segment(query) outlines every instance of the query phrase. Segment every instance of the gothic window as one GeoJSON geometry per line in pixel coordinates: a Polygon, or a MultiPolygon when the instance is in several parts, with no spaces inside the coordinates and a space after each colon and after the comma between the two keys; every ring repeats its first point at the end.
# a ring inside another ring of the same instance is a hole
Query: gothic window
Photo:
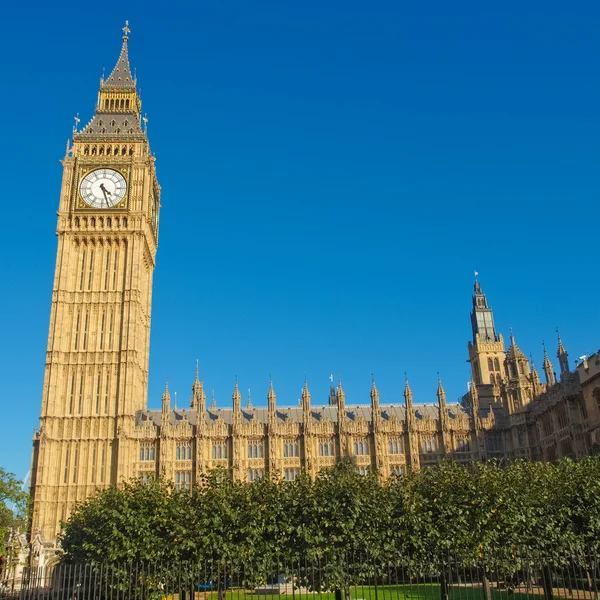
{"type": "Polygon", "coordinates": [[[92,451],[91,470],[91,483],[95,483],[96,472],[97,446],[95,442],[93,445],[92,451]]]}
{"type": "Polygon", "coordinates": [[[297,479],[300,475],[300,469],[298,468],[292,468],[290,469],[284,469],[284,480],[287,481],[293,481],[297,479]]]}
{"type": "Polygon", "coordinates": [[[515,363],[511,363],[510,368],[511,366],[511,372],[513,377],[517,377],[518,375],[517,368],[515,363]]]}
{"type": "Polygon", "coordinates": [[[299,445],[298,440],[284,440],[283,445],[283,453],[284,457],[299,457],[299,445]]]}
{"type": "MultiPolygon", "coordinates": [[[[90,257],[89,270],[87,288],[89,291],[91,288],[93,272],[94,252],[92,249],[90,252],[90,257]]],[[[91,224],[95,225],[95,221],[91,224]]]]}
{"type": "Polygon", "coordinates": [[[557,418],[559,426],[559,429],[562,429],[568,426],[567,418],[567,415],[566,410],[564,406],[560,406],[557,410],[557,418]]]}
{"type": "Polygon", "coordinates": [[[470,447],[469,440],[465,438],[458,438],[457,441],[457,448],[458,452],[469,452],[470,447]]]}
{"type": "Polygon", "coordinates": [[[129,124],[128,120],[125,120],[123,123],[123,124],[126,128],[129,124]]]}
{"type": "Polygon", "coordinates": [[[191,471],[177,471],[175,474],[175,487],[177,490],[188,491],[191,489],[191,471]]]}
{"type": "Polygon", "coordinates": [[[549,436],[553,433],[554,429],[553,420],[552,421],[552,416],[553,415],[549,414],[544,417],[543,422],[543,428],[545,436],[549,436]]]}
{"type": "Polygon", "coordinates": [[[126,103],[125,107],[127,110],[130,106],[130,100],[128,99],[126,99],[126,103]]]}
{"type": "Polygon", "coordinates": [[[116,290],[117,279],[118,267],[118,249],[115,249],[114,256],[113,272],[112,289],[116,290]]]}
{"type": "Polygon", "coordinates": [[[110,383],[109,379],[109,375],[108,372],[106,376],[105,389],[104,408],[104,412],[107,413],[108,411],[109,391],[109,383],[110,383]]]}
{"type": "Polygon", "coordinates": [[[70,391],[69,410],[69,414],[72,414],[73,410],[74,395],[75,381],[75,376],[73,375],[72,374],[70,391]]]}
{"type": "Polygon", "coordinates": [[[495,383],[495,377],[493,373],[491,373],[490,376],[490,382],[493,386],[495,383]]]}
{"type": "Polygon", "coordinates": [[[102,375],[98,374],[97,382],[96,395],[95,406],[95,410],[96,414],[99,414],[100,410],[100,396],[101,380],[101,376],[102,375]]]}
{"type": "MultiPolygon", "coordinates": [[[[600,388],[596,388],[593,393],[593,396],[596,402],[597,409],[600,414],[600,388]]],[[[587,415],[586,413],[586,417],[587,419],[587,415]]]]}
{"type": "Polygon", "coordinates": [[[83,290],[83,284],[85,271],[86,257],[86,251],[84,250],[82,254],[82,258],[80,275],[79,288],[80,291],[83,290]]]}
{"type": "Polygon", "coordinates": [[[520,374],[524,374],[524,366],[522,362],[520,362],[519,365],[519,370],[520,374]]]}
{"type": "MultiPolygon", "coordinates": [[[[124,157],[126,155],[127,151],[127,150],[126,146],[122,146],[121,153],[124,157]]],[[[119,133],[120,131],[121,130],[116,131],[119,133]]]]}
{"type": "MultiPolygon", "coordinates": [[[[133,148],[132,146],[129,150],[129,155],[132,156],[133,156],[134,152],[133,148]]],[[[133,134],[134,132],[132,128],[131,130],[130,128],[129,133],[133,134]]]]}
{"type": "Polygon", "coordinates": [[[354,446],[353,447],[354,451],[354,455],[369,455],[369,445],[367,439],[361,439],[354,442],[354,446]]]}
{"type": "Polygon", "coordinates": [[[498,358],[495,358],[494,361],[494,367],[496,371],[500,371],[500,367],[498,358]]]}
{"type": "Polygon", "coordinates": [[[75,445],[74,457],[73,464],[73,477],[72,482],[73,484],[77,483],[78,466],[79,454],[79,449],[77,445],[75,445]]]}
{"type": "Polygon", "coordinates": [[[86,310],[84,321],[83,338],[82,349],[86,351],[87,343],[87,337],[89,318],[89,314],[86,310]]]}
{"type": "Polygon", "coordinates": [[[403,441],[401,437],[389,437],[388,440],[388,454],[393,455],[398,455],[404,453],[403,445],[403,441]]]}
{"type": "Polygon", "coordinates": [[[191,444],[188,440],[184,442],[177,442],[176,447],[176,461],[187,460],[191,460],[191,444]]]}
{"type": "Polygon", "coordinates": [[[494,369],[493,360],[490,358],[488,358],[488,369],[489,371],[493,371],[494,369]]]}
{"type": "Polygon", "coordinates": [[[78,348],[79,335],[80,317],[80,311],[78,311],[76,315],[75,329],[74,344],[74,349],[77,350],[78,348]]]}
{"type": "Polygon", "coordinates": [[[110,228],[112,225],[112,221],[110,217],[108,217],[106,221],[106,226],[110,228]]]}
{"type": "Polygon", "coordinates": [[[111,125],[113,128],[116,124],[116,121],[114,120],[111,121],[111,125]]]}
{"type": "MultiPolygon", "coordinates": [[[[91,155],[95,155],[97,154],[97,150],[96,146],[93,146],[91,149],[91,155]]],[[[88,131],[91,133],[91,130],[88,131]]]]}
{"type": "Polygon", "coordinates": [[[357,471],[360,475],[364,476],[368,475],[370,471],[369,467],[363,466],[359,466],[358,468],[357,466],[357,471]]]}
{"type": "Polygon", "coordinates": [[[67,484],[68,483],[69,463],[69,446],[67,443],[66,447],[65,460],[65,467],[64,472],[63,483],[67,484]]]}
{"type": "Polygon", "coordinates": [[[250,440],[248,443],[248,458],[263,458],[263,440],[250,440]]]}
{"type": "Polygon", "coordinates": [[[437,451],[437,447],[436,438],[432,436],[428,436],[423,438],[422,443],[422,449],[423,453],[428,454],[434,453],[437,451]]]}
{"type": "Polygon", "coordinates": [[[79,217],[76,217],[75,220],[75,227],[79,227],[80,225],[80,221],[79,217]]]}
{"type": "Polygon", "coordinates": [[[319,441],[319,446],[318,450],[319,452],[319,456],[334,456],[334,445],[333,440],[329,439],[323,439],[319,441]]]}
{"type": "Polygon", "coordinates": [[[150,442],[144,442],[140,444],[140,456],[139,461],[155,461],[155,447],[154,443],[150,442]]]}
{"type": "Polygon", "coordinates": [[[117,128],[116,131],[117,134],[120,134],[121,133],[121,129],[119,128],[117,128]]]}
{"type": "Polygon", "coordinates": [[[84,155],[89,155],[89,146],[85,146],[84,149],[84,155]]]}
{"type": "Polygon", "coordinates": [[[264,476],[264,474],[263,470],[259,469],[253,469],[255,470],[250,469],[249,471],[248,469],[248,482],[256,481],[264,476]]]}
{"type": "Polygon", "coordinates": [[[80,415],[82,411],[83,399],[83,389],[84,377],[82,373],[80,376],[79,387],[78,408],[78,412],[80,415]]]}
{"type": "MultiPolygon", "coordinates": [[[[104,155],[104,146],[100,146],[99,149],[99,154],[100,156],[104,155]]],[[[103,132],[102,129],[101,132],[103,132]]]]}
{"type": "Polygon", "coordinates": [[[106,456],[106,448],[105,444],[101,444],[102,446],[101,458],[100,479],[100,483],[104,483],[105,468],[106,456]]]}
{"type": "Polygon", "coordinates": [[[390,475],[397,477],[403,476],[405,473],[405,466],[403,465],[391,465],[390,468],[390,475]]]}
{"type": "Polygon", "coordinates": [[[139,475],[139,480],[143,485],[147,485],[152,481],[154,480],[154,474],[150,472],[141,472],[139,475]]]}
{"type": "Polygon", "coordinates": [[[216,460],[227,459],[228,452],[227,451],[227,442],[223,440],[221,441],[217,441],[213,442],[212,449],[212,458],[216,460]]]}
{"type": "Polygon", "coordinates": [[[122,220],[122,226],[126,228],[128,224],[127,218],[125,216],[122,220]]]}

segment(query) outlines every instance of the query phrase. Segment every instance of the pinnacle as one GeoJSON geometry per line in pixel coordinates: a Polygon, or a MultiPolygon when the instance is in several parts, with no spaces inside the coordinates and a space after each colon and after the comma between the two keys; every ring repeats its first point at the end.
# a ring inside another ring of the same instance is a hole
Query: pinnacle
{"type": "Polygon", "coordinates": [[[132,77],[128,54],[128,35],[130,32],[127,21],[126,25],[123,29],[124,33],[122,46],[120,54],[116,64],[108,78],[102,82],[102,87],[115,88],[130,88],[135,87],[135,79],[132,77]]]}

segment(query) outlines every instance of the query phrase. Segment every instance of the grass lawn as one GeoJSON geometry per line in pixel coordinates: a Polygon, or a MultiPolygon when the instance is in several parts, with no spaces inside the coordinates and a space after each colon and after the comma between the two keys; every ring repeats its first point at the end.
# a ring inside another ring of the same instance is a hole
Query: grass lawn
{"type": "MultiPolygon", "coordinates": [[[[351,591],[351,600],[440,600],[440,585],[436,583],[415,583],[413,584],[383,585],[376,588],[372,586],[352,586],[351,591]]],[[[253,591],[240,589],[234,589],[226,591],[226,600],[276,600],[280,599],[299,600],[335,600],[334,592],[309,592],[281,595],[257,593],[253,591]]],[[[469,585],[452,585],[449,591],[450,600],[483,600],[483,591],[481,587],[473,587],[469,585]]],[[[538,593],[510,593],[506,590],[493,589],[492,594],[493,600],[529,600],[540,597],[538,593]]],[[[196,600],[218,600],[218,595],[215,591],[206,593],[196,594],[196,600]]]]}

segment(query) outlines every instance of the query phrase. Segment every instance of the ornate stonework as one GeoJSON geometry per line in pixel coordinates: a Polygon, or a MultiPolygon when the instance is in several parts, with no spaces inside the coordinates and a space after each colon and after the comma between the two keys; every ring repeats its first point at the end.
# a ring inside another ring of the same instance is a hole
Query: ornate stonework
{"type": "Polygon", "coordinates": [[[559,337],[560,378],[555,377],[547,353],[544,361],[545,383],[511,336],[509,350],[495,329],[492,312],[478,282],[475,286],[472,317],[473,339],[468,348],[472,372],[471,391],[458,403],[447,403],[442,381],[438,379],[437,404],[413,404],[413,394],[406,379],[403,405],[382,402],[374,380],[365,404],[347,403],[342,384],[331,385],[328,398],[315,403],[305,381],[300,406],[279,407],[272,381],[269,386],[266,407],[242,407],[239,386],[235,383],[231,409],[218,409],[213,401],[207,409],[204,387],[196,372],[189,409],[173,409],[168,389],[163,393],[161,410],[147,410],[147,389],[152,280],[157,245],[160,192],[148,139],[140,118],[141,102],[128,63],[128,27],[114,72],[101,83],[98,104],[91,122],[74,134],[65,157],[57,226],[58,244],[39,432],[34,433],[31,490],[33,501],[32,530],[34,563],[44,565],[54,551],[55,536],[75,505],[98,489],[132,478],[168,477],[185,489],[213,468],[222,467],[234,478],[251,481],[269,473],[286,480],[295,479],[303,469],[311,476],[345,458],[351,458],[362,473],[375,469],[382,479],[420,468],[449,455],[462,462],[498,457],[522,457],[551,460],[563,455],[580,456],[600,447],[600,363],[597,354],[570,373],[567,353],[559,337]],[[80,182],[87,175],[92,183],[83,194],[80,182]]]}

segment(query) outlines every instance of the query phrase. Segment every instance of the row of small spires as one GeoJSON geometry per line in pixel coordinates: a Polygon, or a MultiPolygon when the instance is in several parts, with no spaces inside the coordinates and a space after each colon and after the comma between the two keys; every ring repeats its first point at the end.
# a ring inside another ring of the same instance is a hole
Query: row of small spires
{"type": "MultiPolygon", "coordinates": [[[[199,379],[198,368],[196,366],[196,377],[192,387],[191,408],[196,409],[200,403],[204,404],[206,399],[202,383],[199,379]]],[[[345,405],[345,393],[340,379],[336,388],[332,382],[330,388],[329,405],[341,406],[345,405]]],[[[309,408],[311,397],[307,380],[305,379],[299,404],[305,408],[309,408]]],[[[162,397],[162,412],[169,412],[171,404],[171,398],[168,387],[167,381],[162,397]]],[[[242,399],[237,378],[236,380],[233,395],[234,410],[241,410],[241,403],[242,399]]],[[[446,404],[446,394],[440,377],[438,375],[438,385],[436,394],[441,407],[446,404]]],[[[271,378],[267,395],[269,409],[275,409],[276,399],[273,382],[271,378]]],[[[373,376],[370,394],[371,401],[374,406],[379,406],[379,393],[373,376]]],[[[405,382],[404,396],[407,407],[412,406],[412,393],[407,376],[405,382]]],[[[249,410],[253,408],[250,395],[250,390],[248,390],[248,401],[245,409],[249,410]]],[[[210,410],[216,410],[216,404],[213,390],[210,410]]]]}

